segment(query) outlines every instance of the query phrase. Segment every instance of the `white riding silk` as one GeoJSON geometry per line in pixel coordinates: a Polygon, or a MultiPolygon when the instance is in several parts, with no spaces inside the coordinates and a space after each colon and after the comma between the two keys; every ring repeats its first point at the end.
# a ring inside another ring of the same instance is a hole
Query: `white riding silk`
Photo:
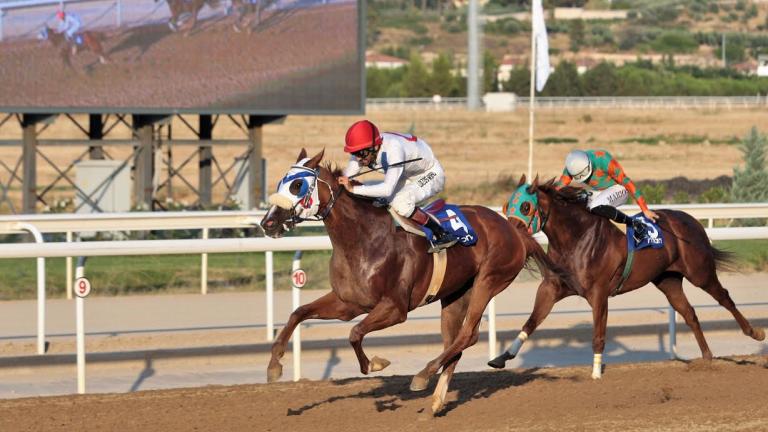
{"type": "MultiPolygon", "coordinates": [[[[375,160],[371,167],[385,172],[384,180],[378,183],[356,186],[352,189],[353,194],[386,199],[397,213],[408,218],[413,212],[417,204],[428,199],[443,190],[445,183],[445,175],[442,167],[425,141],[409,134],[382,133],[382,144],[375,160]],[[391,165],[404,162],[405,160],[420,159],[400,166],[391,167],[391,165]]],[[[345,170],[345,176],[351,176],[360,172],[361,168],[355,157],[351,156],[349,163],[345,170]]]]}
{"type": "Polygon", "coordinates": [[[629,194],[626,188],[621,185],[617,184],[603,190],[594,192],[588,199],[589,210],[601,205],[606,205],[614,207],[619,207],[627,202],[629,194]]]}

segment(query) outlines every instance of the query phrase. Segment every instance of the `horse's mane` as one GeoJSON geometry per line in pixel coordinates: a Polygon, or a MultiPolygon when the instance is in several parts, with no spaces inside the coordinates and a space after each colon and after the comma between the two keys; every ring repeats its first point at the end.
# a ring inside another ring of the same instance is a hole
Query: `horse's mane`
{"type": "Polygon", "coordinates": [[[323,164],[323,167],[329,171],[334,178],[337,178],[343,175],[343,171],[336,163],[331,161],[328,161],[323,164]]]}
{"type": "MultiPolygon", "coordinates": [[[[335,162],[328,161],[323,164],[322,167],[328,170],[332,176],[334,180],[341,176],[345,175],[343,171],[335,162]]],[[[377,199],[375,198],[366,196],[358,195],[349,192],[343,187],[339,189],[344,193],[353,198],[365,201],[373,201],[377,199]]],[[[354,184],[363,184],[354,180],[350,180],[354,184]]]]}
{"type": "Polygon", "coordinates": [[[539,190],[551,196],[557,200],[570,204],[583,204],[584,202],[583,194],[582,193],[584,189],[568,186],[558,189],[554,186],[555,180],[554,178],[538,186],[539,190]]]}

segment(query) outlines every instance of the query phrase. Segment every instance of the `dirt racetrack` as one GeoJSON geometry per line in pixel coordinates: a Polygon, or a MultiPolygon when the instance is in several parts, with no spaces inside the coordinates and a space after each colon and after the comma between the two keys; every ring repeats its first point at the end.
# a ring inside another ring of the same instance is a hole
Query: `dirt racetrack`
{"type": "Polygon", "coordinates": [[[768,429],[768,356],[747,356],[703,361],[609,365],[602,381],[591,381],[589,367],[539,368],[456,374],[451,385],[446,409],[434,419],[429,411],[430,394],[409,392],[409,376],[225,387],[221,386],[118,394],[0,400],[0,431],[176,431],[274,431],[301,430],[314,432],[360,430],[384,431],[407,430],[482,431],[486,430],[565,431],[591,430],[604,431],[652,430],[657,431],[763,431],[768,429]]]}
{"type": "Polygon", "coordinates": [[[97,54],[84,49],[72,58],[68,49],[62,51],[46,41],[22,40],[0,43],[0,104],[4,107],[43,107],[57,113],[63,109],[105,108],[115,111],[130,109],[155,110],[226,109],[253,112],[276,110],[280,112],[344,111],[357,110],[361,99],[358,86],[348,86],[348,80],[360,79],[360,61],[357,48],[357,9],[354,4],[335,4],[267,12],[252,34],[233,32],[231,18],[203,20],[189,36],[172,32],[164,22],[102,33],[104,52],[110,59],[109,64],[99,64],[97,54]],[[67,69],[62,57],[71,57],[72,67],[67,69]]]}

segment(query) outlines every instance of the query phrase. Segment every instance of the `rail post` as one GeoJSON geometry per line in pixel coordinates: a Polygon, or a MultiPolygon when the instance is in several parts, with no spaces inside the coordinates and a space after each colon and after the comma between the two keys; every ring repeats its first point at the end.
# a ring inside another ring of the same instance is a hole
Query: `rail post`
{"type": "MultiPolygon", "coordinates": [[[[207,285],[208,271],[208,254],[204,252],[201,256],[201,294],[205,295],[207,293],[208,283],[207,285]]],[[[205,241],[209,238],[209,228],[203,228],[202,233],[202,237],[205,241]]]]}
{"type": "Polygon", "coordinates": [[[498,354],[496,344],[497,346],[496,321],[496,316],[495,297],[490,300],[488,307],[488,336],[489,356],[489,360],[493,360],[498,354]]]}
{"type": "MultiPolygon", "coordinates": [[[[68,300],[72,299],[73,280],[72,267],[72,257],[65,257],[66,273],[66,296],[68,300]]],[[[70,244],[73,240],[73,235],[72,231],[66,231],[66,242],[70,244]]]]}
{"type": "Polygon", "coordinates": [[[669,331],[670,355],[670,359],[677,359],[676,334],[676,323],[677,313],[671,305],[668,307],[669,331]]]}
{"type": "Polygon", "coordinates": [[[85,349],[84,314],[84,298],[89,295],[91,288],[90,282],[84,277],[84,268],[87,257],[78,257],[77,266],[75,274],[76,278],[74,286],[76,307],[76,334],[77,380],[78,394],[85,394],[85,349]]]}
{"type": "Polygon", "coordinates": [[[266,289],[266,310],[267,320],[266,325],[267,341],[272,341],[274,338],[274,294],[273,271],[273,251],[266,251],[265,254],[266,289]]]}
{"type": "MultiPolygon", "coordinates": [[[[296,251],[293,259],[291,276],[292,292],[292,310],[295,311],[301,306],[300,301],[300,290],[306,283],[307,279],[305,271],[301,269],[301,265],[302,251],[296,251]]],[[[301,324],[298,324],[293,333],[292,350],[293,356],[293,381],[299,381],[301,377],[301,336],[300,334],[301,324]]]]}
{"type": "MultiPolygon", "coordinates": [[[[45,270],[45,258],[41,257],[37,257],[37,344],[37,352],[40,356],[46,352],[45,342],[45,323],[46,303],[45,270]]],[[[25,222],[18,223],[18,228],[29,232],[34,236],[36,243],[44,243],[42,233],[32,224],[25,222]]]]}

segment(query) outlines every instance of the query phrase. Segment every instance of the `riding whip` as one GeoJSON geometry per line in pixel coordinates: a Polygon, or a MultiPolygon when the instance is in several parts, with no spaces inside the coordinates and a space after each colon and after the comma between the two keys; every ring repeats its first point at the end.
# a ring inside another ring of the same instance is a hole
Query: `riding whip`
{"type": "MultiPolygon", "coordinates": [[[[411,159],[389,165],[388,167],[392,167],[401,166],[411,162],[422,160],[422,158],[414,158],[416,159],[411,159]]],[[[381,168],[373,168],[366,171],[363,171],[353,175],[352,175],[347,178],[351,179],[355,178],[361,175],[365,174],[382,169],[383,169],[383,167],[381,168]]]]}

